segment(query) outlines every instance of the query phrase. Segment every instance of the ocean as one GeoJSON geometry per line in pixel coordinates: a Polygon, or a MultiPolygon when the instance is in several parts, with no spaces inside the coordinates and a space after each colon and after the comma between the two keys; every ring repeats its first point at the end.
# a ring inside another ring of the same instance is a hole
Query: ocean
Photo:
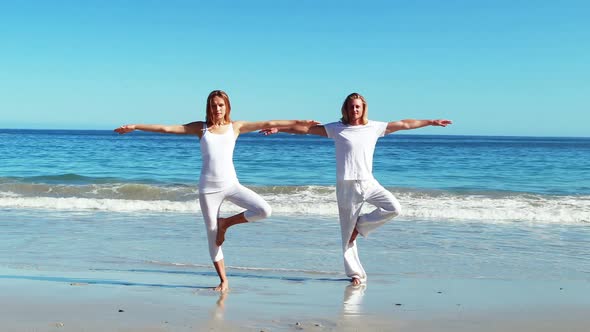
{"type": "MultiPolygon", "coordinates": [[[[393,134],[379,140],[374,157],[374,175],[402,204],[402,215],[359,242],[359,252],[371,282],[387,283],[404,276],[423,278],[590,280],[590,170],[590,138],[460,136],[393,134]]],[[[123,280],[141,280],[147,283],[190,284],[192,276],[211,276],[211,287],[218,283],[207,250],[206,237],[198,201],[197,186],[201,164],[198,138],[137,132],[122,136],[110,131],[4,129],[0,131],[0,273],[4,278],[45,275],[58,276],[66,281],[82,275],[86,281],[99,279],[107,272],[123,273],[123,280]]],[[[239,136],[233,160],[241,183],[262,195],[273,207],[273,215],[266,220],[229,229],[224,249],[229,278],[266,278],[300,282],[341,282],[344,278],[335,190],[335,159],[332,139],[281,134],[266,137],[255,133],[239,136]]],[[[227,202],[222,208],[222,215],[237,213],[240,209],[227,202]]]]}

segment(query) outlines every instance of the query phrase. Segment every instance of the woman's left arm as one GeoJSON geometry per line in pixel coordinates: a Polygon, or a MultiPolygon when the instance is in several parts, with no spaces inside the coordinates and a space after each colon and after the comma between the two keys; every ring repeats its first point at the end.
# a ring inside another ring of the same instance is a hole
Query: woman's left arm
{"type": "Polygon", "coordinates": [[[236,130],[241,134],[250,132],[257,131],[267,128],[276,127],[305,126],[311,127],[319,124],[319,122],[312,120],[271,120],[267,121],[252,122],[242,121],[233,121],[234,130],[236,130]]]}

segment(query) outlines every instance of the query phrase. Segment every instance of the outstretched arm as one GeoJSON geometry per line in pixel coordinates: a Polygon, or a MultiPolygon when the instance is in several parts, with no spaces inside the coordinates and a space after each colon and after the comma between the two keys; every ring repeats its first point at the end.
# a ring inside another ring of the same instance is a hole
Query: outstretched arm
{"type": "Polygon", "coordinates": [[[200,136],[202,127],[202,122],[198,121],[182,125],[170,125],[148,124],[132,124],[124,125],[113,130],[120,134],[125,134],[137,130],[170,134],[196,134],[200,136]]]}
{"type": "Polygon", "coordinates": [[[321,136],[326,137],[328,136],[325,127],[322,125],[307,126],[303,126],[295,125],[296,126],[282,127],[266,128],[260,131],[262,134],[267,135],[275,134],[279,132],[282,132],[294,134],[300,134],[304,135],[308,134],[321,136]]]}
{"type": "Polygon", "coordinates": [[[268,121],[253,122],[241,121],[234,121],[234,129],[238,130],[240,134],[261,130],[266,128],[279,127],[288,127],[295,126],[308,127],[313,126],[319,124],[319,122],[311,120],[272,120],[268,121]]]}
{"type": "Polygon", "coordinates": [[[408,130],[420,128],[428,126],[439,126],[446,127],[447,125],[452,124],[452,121],[444,119],[428,120],[424,120],[406,119],[404,120],[396,121],[388,123],[385,133],[386,135],[400,130],[408,130]]]}

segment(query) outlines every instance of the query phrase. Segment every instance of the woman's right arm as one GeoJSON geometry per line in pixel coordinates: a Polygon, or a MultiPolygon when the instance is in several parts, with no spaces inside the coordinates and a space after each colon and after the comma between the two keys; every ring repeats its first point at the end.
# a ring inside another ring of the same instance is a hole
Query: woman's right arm
{"type": "Polygon", "coordinates": [[[307,135],[308,134],[321,136],[328,137],[325,127],[322,125],[317,125],[309,127],[307,126],[293,125],[295,126],[283,127],[277,127],[264,129],[259,131],[265,135],[269,135],[274,134],[280,132],[295,134],[307,135]]]}
{"type": "Polygon", "coordinates": [[[201,120],[196,122],[194,122],[182,125],[170,125],[148,124],[132,124],[124,125],[113,130],[120,134],[125,134],[137,130],[170,134],[193,134],[201,136],[202,124],[201,120]]]}

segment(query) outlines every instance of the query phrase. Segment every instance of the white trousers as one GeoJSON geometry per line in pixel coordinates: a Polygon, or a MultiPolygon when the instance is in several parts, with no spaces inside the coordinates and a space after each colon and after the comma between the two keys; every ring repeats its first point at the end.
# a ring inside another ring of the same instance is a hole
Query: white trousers
{"type": "Polygon", "coordinates": [[[394,217],[400,214],[401,210],[401,206],[393,194],[381,186],[374,178],[370,180],[346,180],[337,182],[337,197],[342,238],[342,244],[344,259],[344,265],[347,276],[364,280],[366,279],[366,274],[359,258],[356,240],[349,244],[350,238],[355,228],[364,237],[394,217]],[[362,206],[366,202],[373,205],[377,208],[365,215],[360,214],[362,206]]]}
{"type": "Polygon", "coordinates": [[[223,259],[223,253],[220,246],[216,246],[217,226],[217,221],[222,203],[227,200],[245,209],[244,213],[246,220],[250,222],[260,220],[271,216],[271,207],[265,200],[253,191],[238,183],[219,192],[207,193],[200,193],[199,198],[200,204],[204,219],[207,232],[209,251],[212,261],[217,262],[223,259]]]}

